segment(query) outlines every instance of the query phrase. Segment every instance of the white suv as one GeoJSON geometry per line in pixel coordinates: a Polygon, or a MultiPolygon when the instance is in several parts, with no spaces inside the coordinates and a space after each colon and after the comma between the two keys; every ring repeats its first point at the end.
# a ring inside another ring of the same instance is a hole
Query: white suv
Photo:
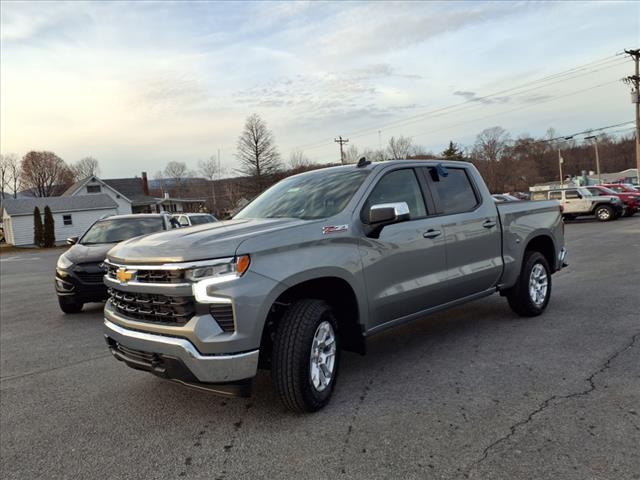
{"type": "Polygon", "coordinates": [[[548,191],[535,192],[531,195],[533,200],[557,200],[563,208],[563,216],[567,219],[573,220],[579,216],[589,216],[594,215],[598,221],[609,221],[615,219],[624,214],[624,205],[618,197],[612,196],[594,196],[588,189],[581,187],[573,187],[569,188],[548,190],[548,191]]]}
{"type": "Polygon", "coordinates": [[[177,214],[172,217],[176,218],[181,228],[182,227],[187,227],[191,226],[204,224],[208,223],[212,223],[218,221],[214,216],[210,214],[198,213],[187,213],[183,214],[177,214]]]}

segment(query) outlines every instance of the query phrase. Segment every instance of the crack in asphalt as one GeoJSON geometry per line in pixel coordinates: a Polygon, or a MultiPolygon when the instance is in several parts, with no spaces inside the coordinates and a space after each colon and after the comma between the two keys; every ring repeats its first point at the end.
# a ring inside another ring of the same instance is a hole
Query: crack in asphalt
{"type": "Polygon", "coordinates": [[[618,350],[608,357],[602,366],[584,380],[589,383],[589,387],[584,390],[564,395],[554,395],[546,399],[523,420],[517,422],[510,426],[507,434],[497,439],[485,448],[481,457],[469,465],[465,470],[464,477],[468,478],[471,472],[489,457],[491,451],[512,437],[516,432],[518,428],[531,422],[534,417],[551,406],[553,402],[577,397],[586,396],[590,394],[597,389],[595,382],[595,377],[611,367],[611,362],[623,353],[633,347],[640,336],[640,332],[631,337],[631,340],[622,349],[618,350]]]}

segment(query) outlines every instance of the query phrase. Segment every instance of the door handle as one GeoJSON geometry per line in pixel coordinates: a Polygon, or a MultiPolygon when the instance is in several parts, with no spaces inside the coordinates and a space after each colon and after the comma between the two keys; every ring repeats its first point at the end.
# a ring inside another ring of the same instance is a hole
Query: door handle
{"type": "Polygon", "coordinates": [[[424,233],[423,236],[425,238],[431,239],[440,236],[442,232],[440,230],[430,229],[424,233]]]}
{"type": "Polygon", "coordinates": [[[482,226],[487,229],[492,228],[496,226],[496,222],[491,220],[486,220],[483,224],[482,226]]]}

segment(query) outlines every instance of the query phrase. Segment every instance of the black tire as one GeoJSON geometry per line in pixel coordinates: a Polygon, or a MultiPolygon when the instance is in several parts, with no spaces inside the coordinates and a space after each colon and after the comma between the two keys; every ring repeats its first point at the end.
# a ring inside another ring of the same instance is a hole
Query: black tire
{"type": "Polygon", "coordinates": [[[604,222],[610,221],[616,218],[614,211],[610,206],[606,205],[602,205],[595,208],[594,213],[597,220],[604,222]]]}
{"type": "Polygon", "coordinates": [[[517,314],[523,317],[532,317],[540,315],[546,308],[550,299],[552,286],[550,269],[546,258],[540,253],[536,251],[526,251],[522,268],[516,284],[507,294],[507,300],[512,310],[517,314]],[[536,265],[541,265],[544,269],[546,275],[547,285],[546,293],[542,302],[536,303],[532,297],[529,290],[531,275],[533,270],[536,265]]]}
{"type": "Polygon", "coordinates": [[[576,215],[572,214],[567,214],[565,215],[564,216],[565,220],[569,220],[571,221],[576,219],[577,217],[576,215]]]}
{"type": "Polygon", "coordinates": [[[625,212],[624,217],[632,217],[636,212],[630,208],[625,212]]]}
{"type": "Polygon", "coordinates": [[[277,327],[273,346],[271,375],[275,390],[284,406],[290,410],[297,413],[317,411],[326,405],[330,400],[336,381],[338,372],[340,347],[337,323],[328,304],[322,300],[304,299],[295,302],[290,306],[281,319],[277,327]],[[322,391],[317,390],[311,379],[311,365],[310,358],[314,336],[319,325],[325,321],[329,322],[333,329],[335,340],[335,361],[330,381],[322,391]]]}
{"type": "Polygon", "coordinates": [[[59,305],[62,311],[66,314],[73,314],[78,313],[82,310],[83,306],[83,302],[79,302],[72,296],[58,296],[59,305]]]}

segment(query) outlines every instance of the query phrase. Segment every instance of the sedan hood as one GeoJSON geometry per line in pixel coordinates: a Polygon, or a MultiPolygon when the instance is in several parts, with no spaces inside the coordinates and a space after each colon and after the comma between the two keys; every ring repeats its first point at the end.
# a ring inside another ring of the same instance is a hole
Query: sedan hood
{"type": "Polygon", "coordinates": [[[107,253],[115,244],[111,243],[105,244],[84,245],[80,244],[74,245],[64,253],[65,257],[75,264],[95,263],[99,263],[105,260],[107,253]]]}
{"type": "Polygon", "coordinates": [[[234,256],[239,245],[245,240],[263,233],[287,229],[305,223],[302,219],[247,219],[231,220],[172,230],[153,234],[122,242],[109,251],[108,256],[109,260],[116,263],[133,264],[157,264],[200,260],[234,256]]]}

